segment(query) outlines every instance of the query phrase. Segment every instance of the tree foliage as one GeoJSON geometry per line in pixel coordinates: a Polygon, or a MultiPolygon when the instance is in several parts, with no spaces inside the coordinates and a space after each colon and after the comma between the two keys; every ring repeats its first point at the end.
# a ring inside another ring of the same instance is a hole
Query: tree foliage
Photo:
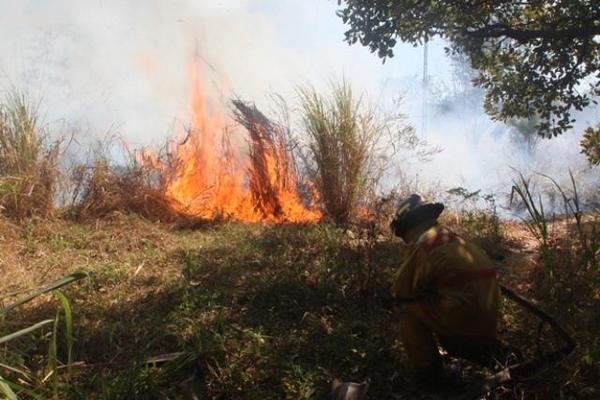
{"type": "Polygon", "coordinates": [[[595,128],[595,129],[591,127],[586,130],[584,134],[583,139],[581,143],[582,148],[581,153],[587,157],[589,161],[591,166],[600,166],[600,125],[595,128]]]}
{"type": "Polygon", "coordinates": [[[341,7],[338,14],[349,27],[345,34],[345,40],[351,44],[359,42],[384,59],[394,56],[393,49],[398,40],[416,45],[435,37],[442,37],[450,42],[449,52],[468,54],[472,67],[480,72],[474,83],[486,90],[485,109],[494,119],[505,121],[515,118],[539,117],[537,128],[540,135],[550,137],[560,134],[572,127],[572,111],[586,108],[600,92],[600,3],[594,0],[520,1],[433,1],[407,0],[337,0],[341,7]]]}

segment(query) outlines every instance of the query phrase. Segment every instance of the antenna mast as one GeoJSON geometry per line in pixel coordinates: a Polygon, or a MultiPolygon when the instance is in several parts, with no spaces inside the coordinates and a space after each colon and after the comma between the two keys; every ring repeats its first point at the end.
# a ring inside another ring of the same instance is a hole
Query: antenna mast
{"type": "Polygon", "coordinates": [[[424,43],[423,64],[422,90],[422,108],[421,135],[425,138],[427,131],[427,107],[428,83],[428,40],[426,39],[424,43]]]}

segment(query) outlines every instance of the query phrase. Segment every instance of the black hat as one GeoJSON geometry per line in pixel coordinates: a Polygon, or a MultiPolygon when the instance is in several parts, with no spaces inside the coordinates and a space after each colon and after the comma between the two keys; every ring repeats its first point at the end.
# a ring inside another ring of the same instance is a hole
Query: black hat
{"type": "Polygon", "coordinates": [[[394,218],[390,224],[390,227],[396,236],[404,236],[408,230],[428,220],[436,220],[443,211],[444,209],[444,205],[440,203],[427,203],[417,194],[413,194],[401,202],[400,202],[394,218]]]}

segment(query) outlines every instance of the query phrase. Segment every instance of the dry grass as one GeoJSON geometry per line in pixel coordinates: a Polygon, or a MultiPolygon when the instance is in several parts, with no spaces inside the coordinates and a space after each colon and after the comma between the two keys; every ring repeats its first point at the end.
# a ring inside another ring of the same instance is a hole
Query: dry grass
{"type": "MultiPolygon", "coordinates": [[[[231,223],[194,230],[171,230],[170,226],[116,212],[105,218],[79,223],[73,221],[33,219],[21,224],[0,218],[0,268],[6,279],[0,280],[0,294],[34,287],[80,269],[89,273],[90,279],[67,288],[65,292],[73,306],[75,340],[71,375],[61,374],[61,398],[87,399],[175,398],[185,380],[191,376],[195,363],[190,361],[202,355],[208,398],[270,399],[293,398],[326,398],[331,376],[354,380],[372,377],[371,396],[384,399],[394,394],[410,399],[418,395],[412,382],[406,377],[406,360],[395,329],[395,317],[386,302],[390,277],[402,259],[402,245],[389,237],[374,242],[367,249],[358,235],[329,225],[252,225],[231,223]],[[145,364],[148,357],[181,351],[190,357],[154,366],[145,364]],[[373,267],[370,292],[363,290],[365,258],[373,267]]],[[[506,252],[502,279],[555,315],[577,338],[579,346],[576,353],[557,367],[523,384],[505,386],[486,398],[583,398],[584,393],[594,393],[600,373],[600,349],[596,334],[599,324],[596,311],[600,300],[597,277],[589,270],[579,270],[573,266],[557,268],[552,282],[538,263],[535,240],[521,224],[506,225],[506,252]]],[[[535,322],[516,308],[505,308],[500,336],[530,353],[535,351],[535,322]]],[[[35,372],[46,351],[44,334],[13,343],[20,346],[24,364],[35,372]]],[[[31,302],[12,324],[16,329],[53,312],[55,304],[48,298],[31,302]]],[[[59,368],[66,359],[66,348],[58,347],[59,368]]],[[[551,345],[551,337],[544,335],[543,345],[551,345]]],[[[560,252],[567,263],[570,252],[560,252]]]]}
{"type": "Polygon", "coordinates": [[[51,142],[48,131],[39,124],[37,107],[23,93],[14,92],[6,97],[4,102],[0,104],[0,212],[8,216],[19,219],[36,215],[47,217],[52,214],[59,175],[58,164],[62,141],[51,142]]]}
{"type": "Polygon", "coordinates": [[[249,186],[254,202],[265,217],[272,215],[279,218],[283,210],[282,200],[279,193],[296,193],[297,171],[295,160],[289,148],[289,144],[286,139],[288,137],[283,126],[272,121],[263,114],[255,105],[238,100],[233,100],[235,120],[243,126],[249,134],[249,155],[250,159],[249,178],[249,186]]]}
{"type": "Polygon", "coordinates": [[[71,173],[71,178],[74,185],[70,213],[79,220],[101,218],[116,212],[134,213],[154,221],[172,222],[184,218],[172,207],[175,200],[170,198],[166,193],[167,175],[170,171],[167,157],[159,160],[151,153],[142,149],[133,152],[124,147],[121,152],[125,158],[124,163],[116,163],[111,158],[109,150],[104,150],[94,153],[90,162],[74,167],[71,173]]]}

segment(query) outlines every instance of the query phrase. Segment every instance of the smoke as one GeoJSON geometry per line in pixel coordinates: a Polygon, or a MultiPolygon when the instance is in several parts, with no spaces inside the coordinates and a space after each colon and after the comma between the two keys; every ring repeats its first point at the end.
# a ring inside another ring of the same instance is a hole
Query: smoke
{"type": "Polygon", "coordinates": [[[427,163],[412,163],[406,167],[413,175],[417,175],[430,186],[434,184],[438,191],[461,186],[469,191],[481,190],[485,194],[495,194],[501,207],[508,208],[513,181],[521,174],[531,181],[544,202],[547,210],[562,211],[563,205],[554,183],[548,177],[552,177],[570,196],[574,195],[570,176],[571,172],[576,180],[578,194],[587,207],[597,207],[600,203],[600,174],[597,167],[593,169],[581,153],[580,140],[585,128],[600,123],[600,108],[594,107],[572,114],[576,121],[572,129],[560,136],[550,139],[541,138],[532,131],[527,136],[514,125],[492,121],[483,109],[483,93],[480,89],[462,85],[451,87],[438,83],[425,97],[430,99],[424,110],[421,106],[409,108],[411,119],[416,127],[422,126],[424,111],[426,124],[421,131],[425,139],[443,149],[427,163]]]}
{"type": "Polygon", "coordinates": [[[188,92],[186,66],[191,53],[197,53],[205,62],[204,71],[216,97],[227,96],[232,92],[264,104],[269,93],[275,91],[291,97],[297,84],[308,82],[319,85],[344,74],[358,86],[372,90],[378,87],[385,68],[380,61],[361,48],[342,44],[344,26],[335,15],[335,2],[311,1],[208,1],[185,0],[167,2],[159,0],[139,1],[101,0],[82,2],[67,0],[44,2],[33,0],[0,2],[0,89],[7,90],[12,86],[25,89],[35,98],[41,99],[47,122],[65,119],[93,136],[101,136],[109,130],[123,135],[135,142],[145,143],[163,138],[176,121],[185,121],[188,115],[188,92]]]}
{"type": "MultiPolygon", "coordinates": [[[[402,110],[419,132],[422,124],[422,94],[420,87],[423,49],[399,45],[395,57],[384,64],[364,47],[343,44],[344,25],[335,15],[336,0],[234,0],[212,1],[184,0],[95,0],[91,1],[59,0],[51,2],[32,0],[8,0],[0,3],[0,90],[8,90],[13,86],[24,90],[41,101],[40,108],[45,120],[60,131],[65,124],[78,128],[89,141],[111,132],[122,135],[133,144],[161,143],[165,137],[190,120],[187,64],[192,53],[203,60],[203,71],[214,102],[223,102],[233,94],[256,102],[260,109],[268,109],[270,95],[275,91],[294,104],[297,85],[311,84],[325,89],[330,82],[343,76],[357,88],[367,92],[369,99],[384,103],[403,95],[402,110]]],[[[445,149],[429,162],[398,162],[397,169],[420,177],[421,181],[498,192],[509,189],[511,167],[564,176],[569,167],[594,189],[598,187],[598,176],[589,171],[579,152],[580,126],[599,120],[597,110],[589,110],[578,118],[577,128],[562,137],[538,143],[534,152],[515,139],[507,126],[490,121],[479,102],[477,106],[456,104],[444,112],[431,105],[426,113],[427,129],[423,134],[430,143],[445,149]]],[[[448,86],[439,93],[430,96],[430,101],[450,90],[452,78],[452,62],[444,56],[444,43],[434,42],[430,44],[429,75],[448,86]]],[[[398,177],[391,173],[388,180],[392,181],[398,177]]]]}

